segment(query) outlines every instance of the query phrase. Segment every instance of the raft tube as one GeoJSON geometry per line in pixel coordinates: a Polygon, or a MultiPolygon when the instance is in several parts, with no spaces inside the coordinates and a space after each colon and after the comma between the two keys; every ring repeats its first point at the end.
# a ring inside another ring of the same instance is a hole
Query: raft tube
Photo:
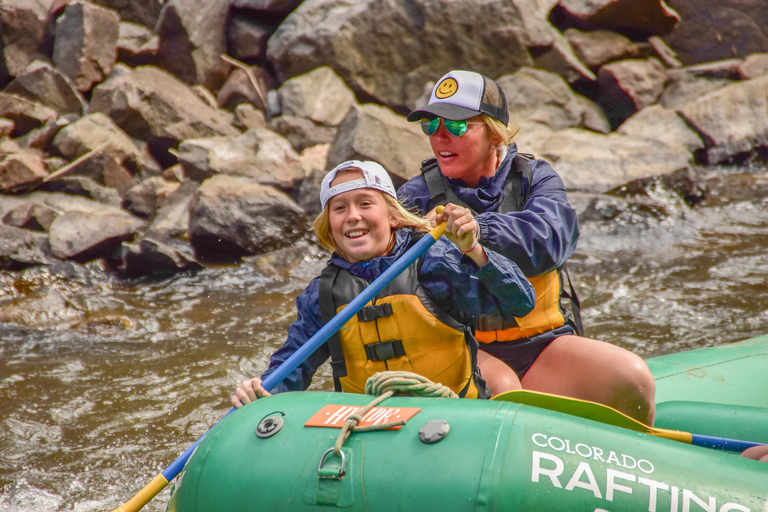
{"type": "MultiPolygon", "coordinates": [[[[190,459],[175,486],[167,511],[173,512],[266,511],[492,511],[570,510],[588,511],[689,512],[768,511],[768,465],[722,451],[695,446],[528,405],[509,402],[395,396],[386,400],[366,416],[373,423],[409,417],[401,429],[353,433],[343,444],[344,461],[332,451],[344,419],[372,401],[373,396],[322,392],[299,392],[274,395],[251,403],[227,416],[209,432],[190,459]],[[305,426],[308,422],[332,424],[336,427],[305,426]]],[[[755,382],[765,378],[768,336],[731,346],[697,350],[649,360],[664,401],[658,404],[659,415],[675,426],[659,426],[695,432],[690,426],[718,431],[726,434],[699,433],[766,442],[768,410],[761,405],[768,386],[755,382]],[[700,393],[689,377],[697,369],[707,369],[700,393]],[[722,378],[731,383],[731,392],[713,392],[722,378]],[[707,393],[724,403],[705,402],[707,393]],[[737,374],[750,372],[752,380],[737,374]]]]}

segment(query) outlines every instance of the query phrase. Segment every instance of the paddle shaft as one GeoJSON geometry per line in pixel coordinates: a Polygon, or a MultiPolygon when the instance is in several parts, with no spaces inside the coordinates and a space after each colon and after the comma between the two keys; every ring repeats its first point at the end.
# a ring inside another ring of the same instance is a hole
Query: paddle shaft
{"type": "MultiPolygon", "coordinates": [[[[429,249],[445,231],[445,221],[424,236],[377,278],[361,293],[346,306],[272,373],[264,379],[262,386],[270,391],[301,364],[362,308],[396,277],[429,249]]],[[[117,508],[112,512],[135,512],[139,510],[155,496],[174,478],[180,473],[189,458],[210,429],[171,464],[125,504],[117,508]]],[[[233,408],[217,422],[217,424],[230,414],[237,410],[233,408]]]]}

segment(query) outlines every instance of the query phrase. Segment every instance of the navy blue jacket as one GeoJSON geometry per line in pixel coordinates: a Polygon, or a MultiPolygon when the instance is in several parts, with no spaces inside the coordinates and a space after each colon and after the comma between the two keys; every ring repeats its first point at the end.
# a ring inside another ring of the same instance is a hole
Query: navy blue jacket
{"type": "MultiPolygon", "coordinates": [[[[509,258],[516,263],[526,276],[534,277],[559,268],[575,251],[579,234],[577,214],[568,202],[564,182],[548,162],[541,160],[532,160],[532,184],[523,175],[521,186],[523,194],[530,194],[522,211],[503,214],[494,212],[504,198],[502,189],[517,151],[516,145],[512,143],[506,156],[492,178],[482,177],[476,188],[467,187],[462,181],[448,178],[449,186],[467,205],[480,214],[475,216],[480,228],[480,241],[485,248],[489,248],[509,258]]],[[[398,191],[398,198],[408,207],[416,206],[422,214],[429,212],[429,189],[420,174],[406,182],[398,191]]]]}
{"type": "MultiPolygon", "coordinates": [[[[441,237],[423,256],[419,277],[419,282],[427,293],[439,304],[451,305],[470,316],[499,316],[508,320],[528,314],[535,306],[535,291],[515,263],[486,248],[489,263],[480,268],[467,256],[461,254],[457,247],[445,237],[441,237]]],[[[269,366],[262,376],[262,381],[317,332],[322,326],[319,298],[319,277],[315,277],[296,299],[298,318],[291,324],[285,344],[272,355],[269,366]]],[[[412,229],[402,228],[397,230],[396,246],[390,254],[365,262],[349,263],[334,252],[329,262],[371,282],[379,276],[415,243],[412,229]]],[[[272,391],[273,393],[304,390],[308,387],[317,368],[330,357],[327,344],[323,344],[272,391]]]]}

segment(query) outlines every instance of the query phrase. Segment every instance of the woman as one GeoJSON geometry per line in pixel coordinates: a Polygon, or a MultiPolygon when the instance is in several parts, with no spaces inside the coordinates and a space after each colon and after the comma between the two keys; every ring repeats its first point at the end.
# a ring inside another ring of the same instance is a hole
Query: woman
{"type": "Polygon", "coordinates": [[[442,77],[434,88],[428,105],[409,114],[408,121],[419,122],[428,137],[435,157],[422,163],[422,175],[411,179],[399,189],[398,196],[407,207],[414,207],[431,217],[437,204],[456,204],[469,208],[474,219],[465,221],[474,225],[480,243],[514,261],[536,288],[537,302],[534,312],[511,321],[482,317],[476,320],[476,334],[481,350],[502,359],[515,370],[523,388],[603,403],[652,426],[655,410],[655,382],[645,362],[635,354],[610,344],[580,336],[578,309],[572,315],[561,308],[561,299],[573,297],[563,291],[566,280],[561,271],[567,259],[574,253],[579,233],[576,213],[569,204],[562,180],[547,162],[522,156],[512,142],[519,128],[510,128],[506,99],[501,88],[494,80],[474,72],[454,70],[442,77]]]}
{"type": "MultiPolygon", "coordinates": [[[[307,389],[318,367],[330,357],[337,390],[363,393],[367,377],[384,370],[412,371],[449,387],[462,397],[484,397],[485,385],[477,375],[478,366],[494,394],[520,387],[514,373],[500,361],[486,353],[477,354],[477,344],[467,323],[476,315],[500,315],[509,318],[530,312],[536,302],[533,288],[514,263],[479,244],[476,237],[476,224],[465,208],[451,204],[435,218],[437,222],[446,221],[446,240],[442,237],[419,259],[382,290],[372,304],[364,308],[274,389],[278,392],[307,389]]],[[[398,201],[389,174],[376,162],[348,161],[326,174],[321,186],[321,212],[313,224],[320,245],[334,253],[320,277],[314,278],[297,300],[298,319],[290,326],[287,342],[271,358],[266,377],[308,340],[328,321],[415,243],[433,223],[405,210],[398,201]]],[[[232,397],[232,402],[237,408],[269,393],[263,387],[260,378],[243,381],[232,397]]]]}

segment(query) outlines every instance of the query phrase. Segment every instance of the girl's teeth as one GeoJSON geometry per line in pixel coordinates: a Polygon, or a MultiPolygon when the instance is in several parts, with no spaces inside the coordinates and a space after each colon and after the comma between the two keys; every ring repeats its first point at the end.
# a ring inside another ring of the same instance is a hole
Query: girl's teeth
{"type": "Polygon", "coordinates": [[[367,233],[367,231],[354,231],[356,232],[351,232],[346,235],[348,237],[356,237],[361,236],[367,233]]]}

